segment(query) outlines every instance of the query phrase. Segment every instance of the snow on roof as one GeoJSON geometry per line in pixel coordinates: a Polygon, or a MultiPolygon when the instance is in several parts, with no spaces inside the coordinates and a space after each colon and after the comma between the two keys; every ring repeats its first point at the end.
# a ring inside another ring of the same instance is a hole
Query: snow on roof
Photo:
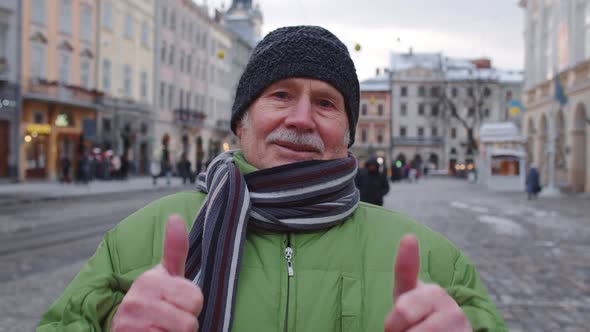
{"type": "Polygon", "coordinates": [[[361,82],[360,83],[360,90],[363,91],[389,91],[390,89],[389,81],[388,80],[389,78],[387,74],[381,74],[381,75],[370,78],[361,82]]]}
{"type": "Polygon", "coordinates": [[[497,142],[518,141],[522,141],[524,140],[519,131],[515,123],[511,122],[499,122],[497,123],[486,123],[481,126],[479,133],[480,138],[482,142],[497,142]]]}
{"type": "Polygon", "coordinates": [[[401,71],[412,68],[416,67],[420,67],[434,69],[439,69],[441,65],[441,54],[439,53],[391,53],[390,58],[390,68],[394,71],[401,71]]]}
{"type": "Polygon", "coordinates": [[[417,67],[428,68],[434,70],[443,70],[445,73],[445,78],[449,80],[468,80],[472,79],[493,80],[503,83],[522,83],[524,76],[522,71],[508,70],[502,70],[494,68],[482,68],[478,69],[474,63],[468,59],[444,57],[439,53],[391,53],[390,58],[390,66],[394,72],[399,71],[403,71],[417,67]]]}

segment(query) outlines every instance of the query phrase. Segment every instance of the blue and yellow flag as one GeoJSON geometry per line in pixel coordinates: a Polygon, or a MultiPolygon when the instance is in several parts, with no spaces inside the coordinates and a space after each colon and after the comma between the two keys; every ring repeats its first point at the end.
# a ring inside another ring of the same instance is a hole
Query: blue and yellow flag
{"type": "Polygon", "coordinates": [[[519,101],[513,99],[508,102],[508,110],[509,116],[513,118],[519,116],[523,114],[525,110],[524,105],[519,101]]]}

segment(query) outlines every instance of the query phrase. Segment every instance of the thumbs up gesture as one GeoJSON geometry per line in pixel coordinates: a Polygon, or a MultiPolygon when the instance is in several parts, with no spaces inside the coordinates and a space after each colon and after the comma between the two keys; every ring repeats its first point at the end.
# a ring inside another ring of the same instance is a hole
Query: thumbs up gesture
{"type": "Polygon", "coordinates": [[[184,278],[185,263],[188,251],[188,237],[184,223],[181,217],[174,215],[167,220],[164,244],[163,257],[161,263],[140,275],[132,285],[119,307],[112,321],[111,331],[188,331],[193,332],[198,330],[198,322],[197,318],[201,311],[203,303],[203,296],[201,290],[190,281],[184,278]]]}
{"type": "Polygon", "coordinates": [[[394,269],[394,305],[385,320],[385,332],[396,332],[409,331],[413,332],[426,331],[472,331],[469,323],[463,312],[454,300],[444,289],[437,285],[423,283],[417,279],[420,265],[418,241],[414,235],[406,235],[400,241],[394,269]]]}

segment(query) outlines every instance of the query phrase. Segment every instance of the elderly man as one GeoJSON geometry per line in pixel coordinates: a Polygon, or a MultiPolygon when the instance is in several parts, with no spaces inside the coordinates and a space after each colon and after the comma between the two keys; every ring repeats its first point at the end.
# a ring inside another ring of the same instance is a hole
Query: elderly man
{"type": "Polygon", "coordinates": [[[374,205],[360,203],[354,180],[357,169],[356,159],[347,152],[354,140],[358,115],[359,85],[354,65],[344,44],[328,31],[319,27],[299,26],[278,29],[266,36],[256,47],[238,85],[231,124],[241,143],[241,151],[231,151],[218,156],[199,178],[197,191],[180,193],[163,198],[134,213],[105,235],[96,252],[41,320],[38,331],[69,330],[156,331],[399,331],[504,331],[505,327],[470,261],[445,238],[405,216],[374,205]]]}

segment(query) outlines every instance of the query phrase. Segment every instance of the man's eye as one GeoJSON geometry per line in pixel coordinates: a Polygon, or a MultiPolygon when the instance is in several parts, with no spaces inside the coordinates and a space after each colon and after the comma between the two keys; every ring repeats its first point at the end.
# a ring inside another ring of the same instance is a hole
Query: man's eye
{"type": "Polygon", "coordinates": [[[287,93],[282,91],[278,91],[273,94],[273,97],[280,99],[286,99],[288,98],[288,94],[287,93]]]}
{"type": "Polygon", "coordinates": [[[319,102],[319,106],[323,108],[334,108],[334,104],[328,100],[320,100],[319,102]]]}

